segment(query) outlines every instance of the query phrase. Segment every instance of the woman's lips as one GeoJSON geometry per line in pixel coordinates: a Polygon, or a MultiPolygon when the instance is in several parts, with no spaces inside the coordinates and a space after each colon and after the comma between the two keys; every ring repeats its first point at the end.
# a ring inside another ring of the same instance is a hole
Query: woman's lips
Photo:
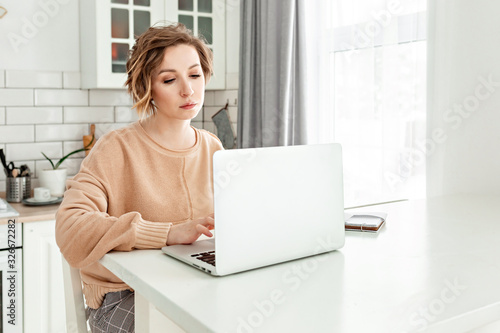
{"type": "Polygon", "coordinates": [[[180,107],[180,108],[185,109],[190,109],[194,108],[197,104],[198,103],[189,103],[185,104],[181,106],[180,107]]]}

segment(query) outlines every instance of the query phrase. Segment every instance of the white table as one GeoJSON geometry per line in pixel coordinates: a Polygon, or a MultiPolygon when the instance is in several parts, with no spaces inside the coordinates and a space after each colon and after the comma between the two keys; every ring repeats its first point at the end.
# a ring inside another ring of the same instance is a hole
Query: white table
{"type": "MultiPolygon", "coordinates": [[[[148,301],[187,332],[414,332],[424,330],[431,332],[463,332],[500,320],[500,197],[456,196],[404,202],[361,208],[354,211],[384,211],[388,213],[387,223],[378,234],[347,232],[345,248],[330,253],[224,277],[213,277],[166,256],[159,250],[141,250],[130,252],[115,252],[105,255],[101,263],[136,290],[136,314],[147,311],[148,301]]],[[[136,327],[148,327],[139,314],[136,318],[136,327]]]]}

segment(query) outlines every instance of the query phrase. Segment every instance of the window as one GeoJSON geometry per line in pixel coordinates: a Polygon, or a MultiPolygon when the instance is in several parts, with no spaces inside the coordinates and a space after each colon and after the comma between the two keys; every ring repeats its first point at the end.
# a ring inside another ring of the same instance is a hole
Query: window
{"type": "Polygon", "coordinates": [[[425,193],[425,145],[426,95],[426,0],[379,1],[367,0],[337,0],[332,4],[330,34],[333,41],[329,54],[329,64],[330,72],[328,86],[333,96],[330,104],[333,111],[333,125],[334,141],[341,143],[343,147],[345,203],[346,207],[408,198],[423,197],[425,193]]]}

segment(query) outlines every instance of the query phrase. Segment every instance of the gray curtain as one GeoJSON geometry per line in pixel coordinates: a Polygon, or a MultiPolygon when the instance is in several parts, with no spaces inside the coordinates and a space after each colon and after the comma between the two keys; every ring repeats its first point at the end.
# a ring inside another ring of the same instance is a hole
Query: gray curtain
{"type": "Polygon", "coordinates": [[[239,148],[306,144],[306,124],[305,109],[306,105],[305,58],[305,22],[304,15],[305,0],[242,0],[241,7],[240,76],[239,80],[238,129],[237,135],[239,148]]]}

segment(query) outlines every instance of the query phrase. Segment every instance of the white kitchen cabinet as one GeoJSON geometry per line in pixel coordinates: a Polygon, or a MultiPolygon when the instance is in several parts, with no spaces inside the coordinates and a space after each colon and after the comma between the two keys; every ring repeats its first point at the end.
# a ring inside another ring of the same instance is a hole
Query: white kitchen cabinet
{"type": "Polygon", "coordinates": [[[43,333],[66,332],[66,320],[61,255],[58,247],[55,241],[55,220],[24,223],[23,245],[24,313],[24,333],[43,333]]]}
{"type": "Polygon", "coordinates": [[[135,37],[141,34],[152,25],[164,20],[164,0],[86,0],[80,2],[80,54],[81,76],[81,87],[85,89],[94,88],[123,88],[126,78],[126,71],[125,66],[129,51],[135,42],[135,37]]]}
{"type": "MultiPolygon", "coordinates": [[[[135,37],[143,32],[152,24],[165,22],[170,23],[181,22],[187,25],[194,33],[203,35],[207,41],[214,54],[213,76],[207,86],[207,90],[226,89],[226,0],[88,0],[80,2],[80,46],[81,88],[85,89],[96,88],[123,88],[126,78],[125,65],[129,51],[135,42],[135,37]]],[[[239,11],[233,11],[232,15],[239,15],[239,11]]]]}
{"type": "Polygon", "coordinates": [[[208,90],[226,89],[226,5],[225,0],[166,0],[165,5],[165,18],[167,22],[180,22],[184,24],[193,31],[195,35],[203,35],[214,54],[213,73],[212,77],[206,88],[208,90]]]}

